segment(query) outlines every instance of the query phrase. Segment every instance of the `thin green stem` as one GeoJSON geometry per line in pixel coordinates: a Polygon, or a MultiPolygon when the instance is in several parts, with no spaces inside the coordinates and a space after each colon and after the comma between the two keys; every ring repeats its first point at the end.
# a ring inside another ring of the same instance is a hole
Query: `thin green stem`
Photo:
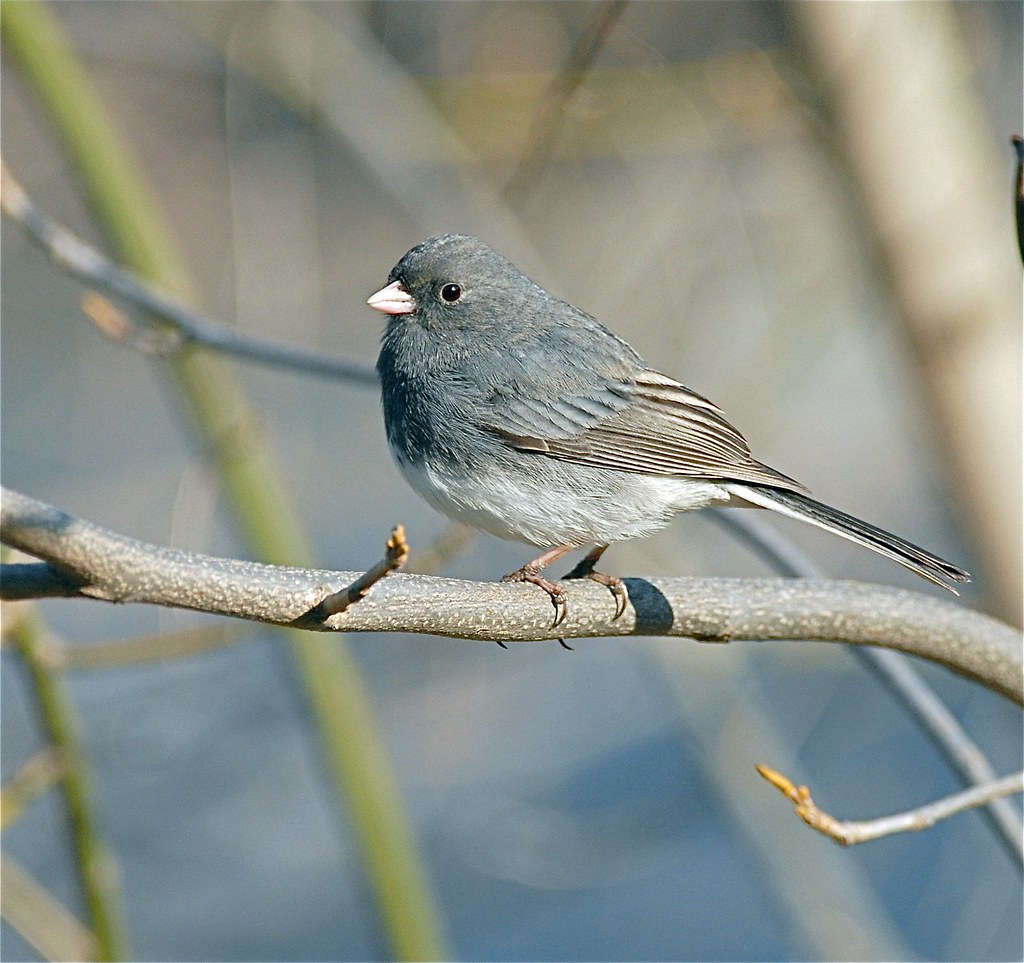
{"type": "Polygon", "coordinates": [[[77,868],[100,960],[126,959],[129,955],[116,868],[99,830],[94,810],[91,776],[80,742],[80,726],[68,691],[59,671],[47,656],[46,632],[33,609],[20,614],[11,633],[12,643],[21,655],[28,669],[41,722],[50,744],[59,752],[64,768],[61,784],[66,803],[70,837],[77,853],[77,868]]]}

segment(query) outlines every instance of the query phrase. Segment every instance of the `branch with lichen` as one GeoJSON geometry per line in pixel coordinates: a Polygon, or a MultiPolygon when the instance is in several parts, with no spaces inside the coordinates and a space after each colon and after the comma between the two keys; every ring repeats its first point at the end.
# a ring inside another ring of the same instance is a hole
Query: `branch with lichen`
{"type": "Polygon", "coordinates": [[[5,488],[0,513],[0,539],[42,560],[36,564],[3,566],[2,595],[9,599],[27,597],[21,585],[30,584],[34,597],[59,596],[166,605],[282,625],[327,631],[381,631],[437,634],[469,639],[509,642],[629,635],[686,637],[706,642],[753,640],[826,641],[883,646],[933,660],[1024,705],[1020,635],[1011,627],[952,602],[919,593],[858,583],[822,580],[690,578],[626,579],[631,604],[621,618],[614,618],[614,604],[606,589],[593,583],[569,583],[569,618],[553,630],[549,598],[525,585],[472,582],[398,573],[376,583],[362,601],[328,617],[315,617],[323,600],[361,578],[361,574],[275,566],[207,556],[146,544],[97,526],[5,488]]]}

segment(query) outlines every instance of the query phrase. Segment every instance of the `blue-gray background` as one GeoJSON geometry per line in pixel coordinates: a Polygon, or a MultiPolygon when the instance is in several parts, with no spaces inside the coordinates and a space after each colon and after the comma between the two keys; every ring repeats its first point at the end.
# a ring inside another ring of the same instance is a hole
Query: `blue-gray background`
{"type": "MultiPolygon", "coordinates": [[[[536,280],[603,319],[656,365],[718,401],[766,460],[836,503],[984,572],[965,534],[893,301],[809,78],[787,7],[764,3],[637,3],[628,8],[570,109],[557,153],[529,194],[510,208],[499,200],[549,81],[597,9],[592,3],[128,4],[98,2],[54,7],[159,194],[210,311],[248,331],[372,361],[383,320],[362,304],[407,247],[433,232],[470,229],[519,262],[536,280]],[[333,105],[332,124],[275,96],[286,82],[333,105]],[[316,62],[313,45],[336,45],[337,63],[316,62]]],[[[571,654],[552,644],[499,647],[438,638],[378,636],[351,639],[403,788],[455,955],[467,959],[1021,959],[1021,878],[978,814],[846,852],[808,831],[752,768],[762,761],[810,782],[820,803],[843,818],[867,818],[915,806],[958,788],[946,766],[885,692],[837,646],[702,646],[678,640],[585,641],[571,654]]],[[[101,821],[121,874],[133,951],[140,960],[359,959],[388,956],[346,820],[327,789],[308,710],[280,636],[254,629],[237,644],[191,659],[69,676],[95,778],[101,821]]],[[[3,483],[143,540],[221,554],[242,554],[220,492],[159,365],[102,339],[80,316],[80,289],[3,224],[3,483]]],[[[374,391],[239,364],[322,564],[359,570],[377,558],[391,524],[404,521],[414,547],[428,545],[447,525],[404,486],[387,455],[374,391]]],[[[47,211],[98,241],[71,166],[9,57],[2,68],[4,160],[47,211]]],[[[988,131],[1000,150],[1020,119],[1020,4],[975,3],[953,7],[988,131]]],[[[689,517],[648,541],[611,550],[606,569],[624,574],[761,574],[766,570],[703,517],[689,517]]],[[[4,850],[81,914],[57,798],[50,794],[3,835],[4,850]]],[[[75,646],[202,624],[198,615],[63,601],[40,606],[51,631],[75,646]]],[[[930,666],[921,668],[1003,773],[1021,763],[1020,715],[1003,700],[930,666]]],[[[41,743],[19,662],[3,654],[3,775],[7,779],[41,743]]],[[[840,541],[786,528],[830,573],[929,590],[898,568],[840,541]]],[[[528,549],[480,536],[445,573],[489,580],[525,561],[528,549]]],[[[5,923],[3,959],[38,958],[5,923]]],[[[1001,191],[1009,218],[1009,151],[1001,191]]]]}

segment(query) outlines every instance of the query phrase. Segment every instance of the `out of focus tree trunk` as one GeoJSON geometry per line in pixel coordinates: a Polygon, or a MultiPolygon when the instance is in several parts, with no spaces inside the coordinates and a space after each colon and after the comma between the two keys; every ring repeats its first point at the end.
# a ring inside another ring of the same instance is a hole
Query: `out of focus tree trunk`
{"type": "Polygon", "coordinates": [[[946,446],[953,489],[976,552],[984,567],[984,588],[1001,617],[1021,624],[1021,273],[1017,257],[1011,201],[1011,155],[996,157],[984,125],[984,112],[973,93],[954,7],[943,4],[795,3],[791,8],[830,102],[838,137],[871,226],[892,291],[917,357],[940,443],[946,446]]]}

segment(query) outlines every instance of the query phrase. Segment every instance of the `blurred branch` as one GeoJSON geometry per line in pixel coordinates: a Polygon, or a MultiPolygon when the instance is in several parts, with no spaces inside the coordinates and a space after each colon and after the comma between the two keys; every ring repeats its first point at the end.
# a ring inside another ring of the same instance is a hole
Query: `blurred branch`
{"type": "Polygon", "coordinates": [[[467,148],[460,135],[425,91],[428,84],[410,75],[366,23],[360,4],[335,4],[328,19],[316,5],[261,6],[261,15],[248,17],[248,27],[242,34],[232,26],[230,8],[220,4],[179,4],[174,11],[194,27],[201,38],[223,52],[226,60],[301,116],[315,118],[316,129],[336,138],[410,217],[424,237],[452,223],[452,211],[457,211],[461,231],[502,238],[502,252],[524,268],[545,263],[525,226],[481,172],[479,158],[467,148]]]}
{"type": "MultiPolygon", "coordinates": [[[[71,841],[77,856],[76,863],[83,894],[95,935],[96,951],[102,960],[128,959],[127,936],[123,919],[116,868],[99,831],[94,809],[90,772],[80,744],[79,727],[68,691],[59,673],[50,662],[48,647],[33,611],[28,611],[18,618],[11,633],[14,648],[21,656],[31,675],[39,715],[48,740],[61,759],[64,769],[61,780],[65,801],[71,841]]],[[[5,912],[7,907],[7,889],[3,892],[5,912]]]]}
{"type": "Polygon", "coordinates": [[[112,262],[96,249],[44,214],[33,202],[5,166],[0,166],[0,205],[5,216],[20,226],[28,238],[45,252],[54,263],[80,281],[126,301],[170,326],[173,332],[140,332],[120,313],[112,314],[108,303],[93,298],[86,302],[86,313],[105,335],[142,351],[168,357],[194,345],[264,364],[296,369],[308,374],[338,378],[365,385],[377,385],[378,379],[373,366],[344,358],[328,356],[315,349],[306,349],[255,337],[210,319],[171,296],[146,283],[131,271],[112,262]]]}
{"type": "Polygon", "coordinates": [[[791,813],[767,800],[752,798],[753,766],[762,759],[785,760],[785,765],[800,772],[803,753],[794,740],[792,727],[779,725],[779,686],[761,675],[762,653],[740,652],[737,658],[703,660],[702,653],[668,640],[653,640],[645,646],[665,669],[665,683],[674,700],[680,750],[695,754],[701,771],[691,776],[714,795],[716,811],[728,819],[731,834],[739,833],[751,861],[750,874],[762,876],[785,918],[795,958],[814,960],[909,960],[914,957],[876,884],[866,876],[862,863],[831,847],[822,847],[810,833],[792,833],[791,813]],[[807,911],[819,906],[843,906],[843,913],[807,911]]]}
{"type": "MultiPolygon", "coordinates": [[[[965,784],[982,786],[996,779],[995,770],[979,746],[971,739],[955,717],[905,656],[885,649],[859,646],[850,649],[852,655],[886,687],[926,734],[965,784]]],[[[769,523],[753,513],[735,510],[712,510],[711,517],[750,547],[781,574],[796,577],[823,578],[823,571],[803,551],[769,523]]],[[[1015,807],[1004,799],[994,799],[988,803],[985,814],[1011,857],[1019,866],[1024,864],[1024,828],[1015,807]]]]}
{"type": "MultiPolygon", "coordinates": [[[[354,838],[359,846],[378,915],[393,957],[400,959],[439,959],[447,957],[439,919],[393,769],[357,664],[341,639],[326,647],[306,633],[292,631],[287,636],[309,700],[334,794],[350,819],[354,838]]],[[[119,257],[146,280],[186,297],[191,283],[147,180],[45,3],[6,5],[3,15],[3,41],[16,56],[19,67],[42,100],[79,171],[92,206],[119,257]]],[[[197,432],[219,473],[242,534],[255,555],[273,561],[301,564],[311,553],[282,475],[258,432],[258,422],[231,371],[206,352],[187,349],[171,357],[166,365],[194,419],[197,432]]]]}
{"type": "Polygon", "coordinates": [[[432,543],[413,553],[410,561],[405,567],[408,572],[420,574],[435,574],[450,562],[465,552],[472,543],[476,535],[476,530],[457,522],[451,522],[432,543]]]}
{"type": "Polygon", "coordinates": [[[929,828],[939,821],[1014,793],[1024,792],[1024,772],[1010,775],[986,784],[974,787],[912,810],[868,821],[840,821],[816,805],[807,786],[796,786],[785,776],[764,765],[757,765],[757,771],[795,805],[796,812],[809,826],[844,846],[857,844],[897,833],[916,831],[929,828]]]}
{"type": "Polygon", "coordinates": [[[511,204],[522,204],[549,162],[570,101],[583,82],[589,69],[604,46],[609,34],[626,9],[629,0],[605,0],[571,52],[564,66],[540,98],[540,106],[526,139],[522,155],[503,191],[504,198],[511,204]]]}
{"type": "Polygon", "coordinates": [[[63,757],[59,751],[50,745],[39,751],[23,764],[16,774],[5,784],[0,792],[0,830],[4,830],[18,820],[23,812],[30,803],[56,786],[67,770],[63,757]]]}
{"type": "Polygon", "coordinates": [[[4,854],[0,862],[0,888],[3,894],[2,916],[44,959],[52,961],[90,961],[100,959],[96,938],[87,928],[8,855],[4,854]]]}
{"type": "Polygon", "coordinates": [[[242,639],[247,633],[247,627],[223,623],[216,623],[196,628],[131,639],[71,646],[65,645],[53,656],[62,670],[91,670],[163,662],[185,658],[231,645],[242,639]]]}
{"type": "MultiPolygon", "coordinates": [[[[568,619],[552,632],[549,597],[524,585],[470,582],[399,574],[377,584],[371,594],[359,604],[312,627],[308,615],[337,584],[353,583],[360,573],[287,568],[193,554],[146,544],[96,526],[5,488],[0,516],[0,535],[5,543],[69,570],[81,583],[73,595],[110,601],[168,605],[283,625],[296,625],[328,631],[380,631],[440,634],[468,639],[514,641],[632,635],[682,636],[708,642],[743,640],[814,640],[885,646],[933,660],[1023,704],[1021,638],[1012,628],[954,603],[913,592],[847,582],[762,579],[627,579],[631,605],[620,619],[614,619],[607,591],[592,583],[566,585],[571,594],[568,619]]],[[[6,572],[0,590],[6,593],[6,572]]]]}
{"type": "MultiPolygon", "coordinates": [[[[996,779],[996,772],[981,747],[969,737],[952,712],[923,680],[909,661],[898,653],[882,649],[856,649],[865,665],[893,693],[930,738],[933,743],[950,763],[964,784],[970,786],[984,786],[996,779]]],[[[988,803],[985,815],[1003,843],[1007,852],[1020,868],[1024,865],[1024,828],[1016,808],[1005,799],[994,797],[988,803]]]]}

